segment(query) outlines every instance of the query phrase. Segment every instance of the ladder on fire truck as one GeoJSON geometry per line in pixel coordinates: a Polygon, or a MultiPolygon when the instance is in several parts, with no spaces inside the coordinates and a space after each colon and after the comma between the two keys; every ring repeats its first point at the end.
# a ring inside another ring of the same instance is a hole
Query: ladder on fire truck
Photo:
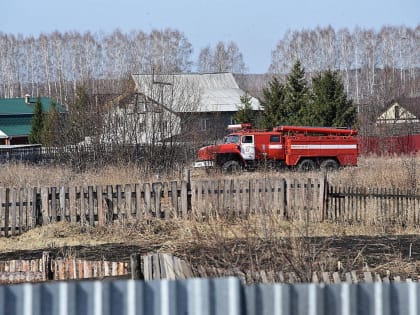
{"type": "Polygon", "coordinates": [[[328,127],[321,127],[299,126],[280,126],[278,127],[274,127],[272,131],[287,133],[315,134],[322,135],[330,135],[349,136],[353,136],[357,135],[357,130],[340,128],[328,127]]]}

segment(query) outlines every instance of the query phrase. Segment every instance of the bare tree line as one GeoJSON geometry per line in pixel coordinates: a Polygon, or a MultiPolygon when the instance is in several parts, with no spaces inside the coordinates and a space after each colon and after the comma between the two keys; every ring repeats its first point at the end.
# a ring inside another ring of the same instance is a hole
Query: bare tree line
{"type": "MultiPolygon", "coordinates": [[[[141,31],[126,33],[117,30],[110,34],[99,33],[55,32],[35,37],[0,33],[0,98],[21,97],[28,93],[34,96],[50,96],[69,107],[68,128],[61,133],[60,144],[75,144],[81,142],[99,146],[111,142],[121,147],[142,149],[141,155],[160,166],[180,160],[180,156],[187,162],[195,152],[178,144],[180,140],[176,137],[182,130],[180,118],[173,113],[195,113],[200,102],[200,90],[187,82],[176,82],[170,74],[190,72],[195,68],[192,59],[192,45],[181,31],[167,29],[162,31],[153,31],[148,34],[141,31]],[[160,86],[149,80],[152,99],[142,98],[128,82],[127,74],[146,73],[156,73],[156,80],[169,84],[160,86]],[[77,90],[82,86],[89,100],[78,105],[77,90]],[[83,128],[71,122],[84,122],[83,128]],[[165,110],[158,104],[168,106],[165,110]]],[[[395,96],[419,94],[420,80],[420,25],[414,29],[403,27],[384,27],[378,32],[357,28],[351,32],[346,29],[336,31],[331,27],[289,32],[280,40],[272,54],[271,64],[267,74],[257,79],[239,75],[240,80],[248,85],[247,91],[259,92],[273,75],[281,77],[286,75],[296,60],[300,60],[308,76],[330,69],[340,71],[348,94],[359,104],[375,105],[365,107],[370,114],[363,117],[372,121],[380,109],[378,104],[383,105],[395,96]]],[[[230,71],[240,75],[246,72],[246,66],[238,46],[232,41],[226,44],[220,41],[214,48],[207,46],[200,51],[196,67],[199,72],[230,71]]],[[[192,115],[182,117],[192,138],[194,131],[189,123],[196,118],[192,115]]],[[[119,149],[121,158],[126,152],[119,149]]],[[[194,144],[200,140],[192,139],[194,144]]],[[[109,156],[104,154],[103,160],[109,156]]]]}
{"type": "Polygon", "coordinates": [[[330,26],[324,28],[318,27],[312,30],[288,31],[280,41],[272,52],[272,59],[269,72],[276,75],[283,75],[288,73],[295,60],[300,60],[308,76],[328,69],[341,71],[346,91],[358,104],[374,98],[381,100],[389,99],[403,94],[412,95],[419,93],[420,43],[420,25],[413,29],[403,26],[395,27],[387,26],[383,27],[377,32],[371,29],[363,29],[358,27],[351,31],[346,28],[336,31],[330,26]]]}
{"type": "Polygon", "coordinates": [[[95,86],[100,80],[115,79],[120,79],[128,73],[150,73],[153,69],[158,72],[189,72],[192,64],[191,60],[192,46],[183,33],[176,30],[167,29],[163,31],[153,31],[149,34],[139,31],[134,31],[127,34],[117,30],[110,34],[93,34],[89,32],[83,34],[76,32],[42,34],[36,38],[32,36],[12,35],[0,33],[0,97],[20,97],[26,94],[53,96],[66,105],[74,96],[77,83],[88,84],[93,94],[102,87],[95,86]]]}
{"type": "MultiPolygon", "coordinates": [[[[213,49],[209,46],[201,49],[195,68],[192,58],[193,47],[184,34],[177,30],[167,29],[160,31],[155,30],[149,33],[134,31],[127,33],[116,30],[109,34],[101,33],[57,32],[42,34],[37,37],[0,33],[0,97],[21,97],[27,93],[34,95],[52,96],[64,104],[70,104],[75,94],[77,84],[81,83],[88,87],[92,94],[99,94],[110,89],[104,82],[110,80],[120,79],[131,73],[175,73],[196,71],[205,72],[230,71],[236,73],[246,73],[246,68],[242,54],[235,42],[224,43],[219,41],[213,49]]],[[[278,43],[273,52],[268,74],[281,76],[288,73],[292,64],[299,58],[308,76],[327,69],[337,70],[341,72],[347,93],[358,103],[362,103],[373,98],[383,100],[404,94],[409,95],[418,93],[420,60],[420,25],[415,28],[386,26],[378,31],[368,29],[356,28],[352,31],[345,29],[334,30],[331,26],[324,28],[318,27],[312,30],[288,31],[278,43]]]]}

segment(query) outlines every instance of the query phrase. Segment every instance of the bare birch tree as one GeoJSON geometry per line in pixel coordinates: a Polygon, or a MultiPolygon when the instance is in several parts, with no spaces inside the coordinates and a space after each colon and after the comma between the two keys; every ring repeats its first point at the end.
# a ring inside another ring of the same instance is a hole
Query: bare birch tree
{"type": "Polygon", "coordinates": [[[351,32],[346,29],[335,31],[331,26],[324,28],[318,27],[314,30],[288,31],[278,42],[272,53],[272,60],[269,70],[273,75],[282,76],[288,72],[293,60],[300,59],[309,76],[329,69],[342,71],[343,79],[348,94],[355,99],[357,103],[366,102],[373,95],[387,91],[390,86],[392,91],[414,95],[418,93],[417,71],[418,67],[419,44],[418,27],[414,30],[404,27],[394,27],[388,26],[384,27],[378,32],[357,27],[351,32]]]}
{"type": "Polygon", "coordinates": [[[213,67],[212,54],[210,46],[209,45],[202,49],[201,50],[198,58],[198,62],[197,68],[198,72],[204,73],[208,73],[213,71],[213,67]]]}
{"type": "Polygon", "coordinates": [[[246,66],[243,60],[243,56],[235,42],[231,41],[227,44],[221,41],[216,44],[215,49],[211,49],[210,46],[207,46],[201,50],[198,59],[198,72],[230,72],[234,73],[239,74],[246,72],[246,66]]]}

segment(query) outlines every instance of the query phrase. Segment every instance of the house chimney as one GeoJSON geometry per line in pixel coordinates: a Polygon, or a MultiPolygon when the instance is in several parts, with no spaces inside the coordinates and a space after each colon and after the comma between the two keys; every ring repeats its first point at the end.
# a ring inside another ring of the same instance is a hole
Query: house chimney
{"type": "Polygon", "coordinates": [[[25,97],[25,102],[26,104],[30,104],[30,94],[26,94],[25,97]]]}

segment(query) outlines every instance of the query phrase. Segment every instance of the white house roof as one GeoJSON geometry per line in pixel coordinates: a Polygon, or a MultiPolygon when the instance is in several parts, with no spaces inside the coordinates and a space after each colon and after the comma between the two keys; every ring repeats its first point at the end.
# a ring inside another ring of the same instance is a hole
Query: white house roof
{"type": "MultiPolygon", "coordinates": [[[[216,112],[237,111],[242,104],[239,98],[244,95],[245,91],[241,90],[235,80],[234,76],[230,73],[208,73],[206,74],[184,74],[162,75],[132,75],[135,82],[137,91],[158,102],[168,107],[180,112],[184,111],[205,112],[216,112]],[[191,99],[192,94],[200,95],[197,99],[198,103],[194,110],[183,109],[182,104],[185,98],[191,99]],[[170,100],[171,105],[166,104],[165,100],[170,100]]],[[[254,110],[260,109],[259,101],[255,98],[251,96],[251,105],[254,110]]]]}

